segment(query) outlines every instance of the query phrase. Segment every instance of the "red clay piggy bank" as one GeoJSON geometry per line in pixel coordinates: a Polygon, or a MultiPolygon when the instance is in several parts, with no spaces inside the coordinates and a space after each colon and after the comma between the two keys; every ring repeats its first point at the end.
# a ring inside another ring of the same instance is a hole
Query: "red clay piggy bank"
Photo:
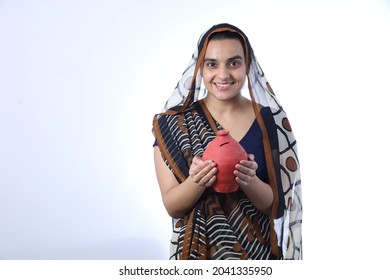
{"type": "Polygon", "coordinates": [[[228,130],[221,130],[217,132],[217,136],[214,140],[210,142],[202,156],[202,160],[213,160],[217,165],[218,170],[216,183],[213,186],[216,192],[225,193],[229,193],[237,191],[239,186],[235,179],[236,176],[233,173],[235,169],[235,165],[239,163],[242,160],[247,160],[247,153],[239,143],[231,137],[228,130]]]}

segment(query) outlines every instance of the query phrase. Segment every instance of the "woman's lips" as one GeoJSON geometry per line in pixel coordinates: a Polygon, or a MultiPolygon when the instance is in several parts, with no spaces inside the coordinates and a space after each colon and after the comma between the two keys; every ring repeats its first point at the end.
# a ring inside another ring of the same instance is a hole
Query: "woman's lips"
{"type": "Polygon", "coordinates": [[[214,83],[215,86],[220,90],[225,90],[230,88],[234,83],[235,82],[232,82],[228,83],[214,83]]]}

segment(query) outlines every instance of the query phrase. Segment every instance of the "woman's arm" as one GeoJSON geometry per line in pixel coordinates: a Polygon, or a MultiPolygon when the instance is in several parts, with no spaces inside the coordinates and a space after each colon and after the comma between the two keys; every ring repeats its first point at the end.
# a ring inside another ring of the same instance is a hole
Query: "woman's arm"
{"type": "Polygon", "coordinates": [[[198,157],[194,157],[189,171],[190,175],[184,182],[179,183],[171,171],[165,163],[162,157],[159,147],[155,145],[154,152],[154,158],[156,174],[165,208],[171,217],[176,218],[182,217],[191,210],[206,188],[211,186],[215,182],[217,169],[215,163],[211,161],[203,161],[198,157]]]}
{"type": "Polygon", "coordinates": [[[266,183],[261,180],[256,176],[257,164],[254,160],[254,155],[248,155],[248,160],[244,160],[237,164],[234,173],[237,176],[236,179],[237,182],[256,208],[265,214],[270,216],[274,196],[270,185],[266,183]]]}

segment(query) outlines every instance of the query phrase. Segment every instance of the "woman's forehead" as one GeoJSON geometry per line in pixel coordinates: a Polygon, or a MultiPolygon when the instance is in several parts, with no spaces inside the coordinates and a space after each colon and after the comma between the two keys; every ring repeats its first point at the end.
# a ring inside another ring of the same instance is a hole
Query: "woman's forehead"
{"type": "Polygon", "coordinates": [[[222,39],[220,40],[211,40],[208,44],[206,51],[205,58],[215,58],[223,56],[223,57],[228,56],[232,57],[235,56],[239,56],[244,57],[244,51],[242,45],[239,40],[233,39],[222,39]]]}

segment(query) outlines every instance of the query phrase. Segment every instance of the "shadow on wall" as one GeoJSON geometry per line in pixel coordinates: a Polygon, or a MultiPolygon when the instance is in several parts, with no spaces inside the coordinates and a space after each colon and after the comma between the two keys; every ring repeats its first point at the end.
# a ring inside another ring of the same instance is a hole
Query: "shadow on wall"
{"type": "Polygon", "coordinates": [[[17,260],[166,260],[169,256],[168,248],[166,248],[158,241],[151,238],[133,237],[122,239],[117,239],[109,241],[89,244],[75,247],[68,247],[67,249],[51,248],[42,248],[38,254],[30,252],[17,253],[9,257],[0,256],[0,259],[17,260]]]}
{"type": "Polygon", "coordinates": [[[168,259],[169,252],[160,242],[151,238],[136,237],[134,238],[130,238],[119,240],[113,240],[109,242],[94,244],[80,248],[80,249],[77,255],[73,256],[74,259],[111,260],[163,260],[168,259]]]}

